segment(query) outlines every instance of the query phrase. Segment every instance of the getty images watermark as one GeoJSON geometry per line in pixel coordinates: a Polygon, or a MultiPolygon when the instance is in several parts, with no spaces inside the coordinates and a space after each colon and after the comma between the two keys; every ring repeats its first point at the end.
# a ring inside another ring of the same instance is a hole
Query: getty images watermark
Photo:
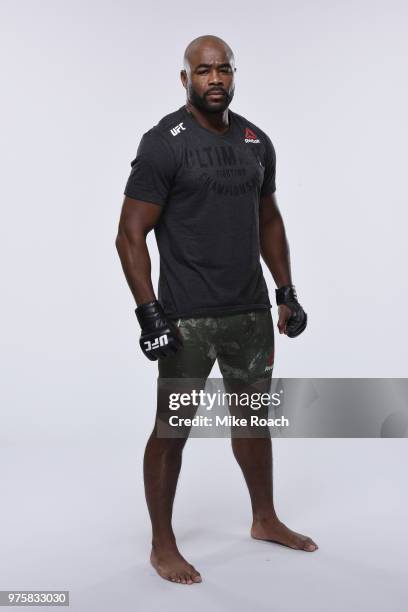
{"type": "MultiPolygon", "coordinates": [[[[258,411],[264,408],[280,406],[282,391],[270,394],[266,392],[229,392],[218,390],[214,392],[209,392],[202,389],[193,389],[189,392],[171,392],[168,397],[168,406],[170,411],[177,411],[183,408],[192,408],[201,406],[205,411],[211,411],[215,408],[223,407],[234,408],[246,408],[253,411],[258,411]]],[[[271,417],[266,417],[259,414],[248,414],[248,416],[239,416],[235,414],[228,414],[211,416],[200,414],[188,417],[177,414],[168,416],[168,424],[172,427],[259,427],[280,427],[289,426],[289,421],[285,416],[271,417]]]]}
{"type": "Polygon", "coordinates": [[[365,378],[297,379],[292,378],[264,379],[248,382],[220,378],[196,379],[178,378],[157,379],[157,437],[282,437],[351,438],[408,437],[408,379],[369,379],[365,378]]]}

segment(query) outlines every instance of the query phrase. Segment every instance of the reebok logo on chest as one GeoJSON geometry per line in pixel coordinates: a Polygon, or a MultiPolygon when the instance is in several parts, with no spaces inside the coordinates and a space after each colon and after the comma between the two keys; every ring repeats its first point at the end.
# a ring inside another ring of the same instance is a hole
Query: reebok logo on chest
{"type": "Polygon", "coordinates": [[[260,141],[257,136],[251,129],[247,128],[245,130],[244,142],[247,143],[252,143],[256,144],[260,143],[260,141]]]}

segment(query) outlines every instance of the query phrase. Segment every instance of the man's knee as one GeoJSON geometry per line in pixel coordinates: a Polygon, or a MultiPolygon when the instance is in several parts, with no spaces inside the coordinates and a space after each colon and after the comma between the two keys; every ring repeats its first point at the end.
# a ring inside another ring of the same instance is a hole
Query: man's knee
{"type": "Polygon", "coordinates": [[[182,452],[185,445],[187,441],[187,437],[159,437],[157,433],[157,427],[155,426],[150,437],[150,442],[153,443],[157,450],[161,453],[168,455],[176,455],[182,452]]]}

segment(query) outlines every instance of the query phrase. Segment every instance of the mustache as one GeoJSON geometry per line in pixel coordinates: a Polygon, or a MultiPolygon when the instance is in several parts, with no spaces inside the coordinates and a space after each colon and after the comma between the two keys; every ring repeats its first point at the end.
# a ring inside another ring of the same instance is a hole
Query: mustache
{"type": "Polygon", "coordinates": [[[209,90],[205,93],[206,96],[212,93],[221,93],[225,95],[227,95],[227,93],[224,89],[218,88],[213,88],[209,90]]]}

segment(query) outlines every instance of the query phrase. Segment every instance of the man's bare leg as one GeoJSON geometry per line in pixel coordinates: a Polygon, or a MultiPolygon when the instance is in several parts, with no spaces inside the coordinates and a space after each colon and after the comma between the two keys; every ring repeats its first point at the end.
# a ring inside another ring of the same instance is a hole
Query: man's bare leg
{"type": "Polygon", "coordinates": [[[178,583],[191,584],[202,581],[198,571],[186,561],[177,548],[175,536],[171,525],[173,504],[182,461],[182,452],[187,438],[157,438],[155,427],[147,443],[144,458],[144,476],[146,500],[152,524],[152,542],[151,563],[161,577],[178,583]]]}
{"type": "Polygon", "coordinates": [[[251,534],[253,538],[276,542],[295,549],[300,549],[310,552],[315,551],[318,547],[311,538],[290,530],[278,518],[275,511],[273,501],[272,456],[272,446],[270,437],[260,438],[236,438],[231,439],[234,456],[241,468],[250,493],[253,516],[251,534]]]}

